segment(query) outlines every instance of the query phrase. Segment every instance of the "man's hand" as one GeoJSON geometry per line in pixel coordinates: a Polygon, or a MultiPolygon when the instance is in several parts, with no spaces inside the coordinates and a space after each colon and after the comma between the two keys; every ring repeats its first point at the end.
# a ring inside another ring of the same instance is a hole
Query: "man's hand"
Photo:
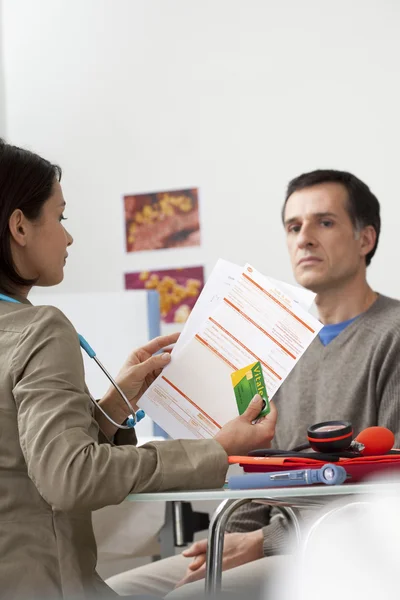
{"type": "MultiPolygon", "coordinates": [[[[222,565],[222,570],[227,570],[258,559],[263,557],[263,532],[260,528],[259,530],[247,533],[226,533],[224,539],[224,545],[222,565]]],[[[193,558],[183,579],[179,581],[176,587],[199,580],[205,577],[206,565],[206,560],[207,540],[202,540],[195,543],[189,548],[183,552],[183,556],[193,558]]]]}

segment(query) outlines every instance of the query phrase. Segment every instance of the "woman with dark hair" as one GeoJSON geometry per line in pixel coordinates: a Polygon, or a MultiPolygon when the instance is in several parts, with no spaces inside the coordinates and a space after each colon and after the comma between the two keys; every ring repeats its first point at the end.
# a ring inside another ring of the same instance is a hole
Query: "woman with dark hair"
{"type": "MultiPolygon", "coordinates": [[[[57,308],[46,306],[32,306],[27,297],[32,285],[49,286],[61,283],[68,249],[73,240],[63,225],[65,203],[60,185],[61,169],[37,155],[0,141],[0,516],[0,597],[10,599],[111,597],[115,595],[96,573],[96,549],[91,522],[91,511],[107,505],[120,503],[131,492],[147,492],[185,488],[219,487],[223,485],[228,464],[227,455],[245,453],[254,448],[267,445],[273,437],[276,415],[274,405],[269,416],[253,424],[262,407],[262,399],[257,395],[246,412],[223,427],[213,440],[181,440],[152,443],[136,449],[134,430],[117,429],[96,409],[92,410],[84,378],[83,363],[77,334],[70,322],[57,308]]],[[[170,353],[154,354],[177,340],[176,334],[155,339],[132,353],[116,379],[135,411],[139,397],[170,360],[170,353]]],[[[130,412],[115,389],[111,388],[98,403],[116,423],[123,424],[130,412]]]]}

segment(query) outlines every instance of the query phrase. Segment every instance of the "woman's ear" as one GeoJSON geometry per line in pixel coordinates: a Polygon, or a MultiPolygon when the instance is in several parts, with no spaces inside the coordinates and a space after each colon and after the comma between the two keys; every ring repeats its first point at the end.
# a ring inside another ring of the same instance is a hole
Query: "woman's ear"
{"type": "Polygon", "coordinates": [[[376,237],[377,237],[375,228],[371,224],[362,229],[360,235],[360,239],[361,245],[360,247],[361,255],[365,257],[372,251],[375,246],[376,242],[376,237]]]}
{"type": "Polygon", "coordinates": [[[27,226],[28,222],[23,213],[20,209],[16,209],[12,214],[9,219],[9,228],[11,236],[15,243],[22,247],[25,247],[27,242],[27,226]]]}

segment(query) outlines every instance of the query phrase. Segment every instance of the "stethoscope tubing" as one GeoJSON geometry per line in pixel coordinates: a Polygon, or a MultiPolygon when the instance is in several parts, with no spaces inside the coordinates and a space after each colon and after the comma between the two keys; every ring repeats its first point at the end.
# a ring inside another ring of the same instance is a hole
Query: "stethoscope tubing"
{"type": "Polygon", "coordinates": [[[121,429],[130,429],[135,426],[138,421],[144,416],[144,411],[138,411],[139,414],[136,416],[128,399],[118,384],[98,358],[95,352],[85,338],[79,333],[78,336],[81,348],[85,351],[90,358],[94,360],[120,395],[130,411],[134,416],[127,419],[126,425],[118,424],[109,416],[95,399],[89,394],[90,398],[94,404],[113,425],[121,429]]]}
{"type": "MultiPolygon", "coordinates": [[[[127,430],[133,428],[145,415],[144,410],[139,410],[136,415],[128,399],[118,384],[97,357],[95,352],[93,349],[82,335],[78,334],[79,342],[81,347],[87,354],[91,358],[95,361],[120,395],[129,409],[131,416],[126,419],[125,424],[120,424],[113,420],[100,405],[98,401],[89,393],[89,397],[94,405],[107,419],[111,424],[117,428],[127,430]]],[[[20,304],[20,301],[0,293],[0,301],[3,301],[11,303],[20,304]]]]}

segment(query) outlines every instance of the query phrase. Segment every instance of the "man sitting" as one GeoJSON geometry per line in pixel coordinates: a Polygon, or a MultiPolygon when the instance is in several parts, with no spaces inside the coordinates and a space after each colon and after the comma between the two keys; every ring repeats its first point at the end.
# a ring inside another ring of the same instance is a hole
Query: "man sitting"
{"type": "MultiPolygon", "coordinates": [[[[373,291],[366,280],[366,270],[377,248],[380,231],[380,204],[366,184],[350,173],[331,170],[319,170],[301,175],[289,183],[282,215],[293,272],[298,283],[317,294],[316,305],[323,328],[274,397],[278,415],[274,448],[288,449],[304,442],[308,425],[335,419],[351,421],[356,435],[366,427],[377,425],[386,427],[395,433],[398,446],[400,439],[400,302],[373,291]]],[[[262,505],[249,504],[235,514],[229,523],[224,546],[222,590],[244,597],[250,588],[262,586],[273,563],[271,556],[284,553],[288,535],[288,526],[282,515],[262,505]]],[[[204,590],[206,539],[194,544],[182,554],[113,577],[106,582],[120,594],[169,594],[168,598],[191,597],[204,590]]]]}

